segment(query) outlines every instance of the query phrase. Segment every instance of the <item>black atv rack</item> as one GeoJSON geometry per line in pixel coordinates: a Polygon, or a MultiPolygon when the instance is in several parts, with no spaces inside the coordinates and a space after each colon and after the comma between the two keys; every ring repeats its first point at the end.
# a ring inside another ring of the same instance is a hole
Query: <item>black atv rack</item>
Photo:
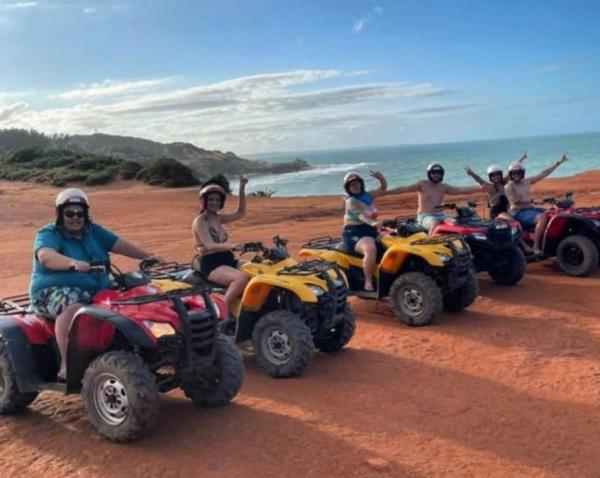
{"type": "Polygon", "coordinates": [[[320,236],[310,240],[302,246],[303,248],[322,249],[331,249],[341,242],[341,237],[324,236],[320,236]]]}
{"type": "Polygon", "coordinates": [[[191,264],[180,264],[174,261],[161,264],[157,264],[149,266],[143,268],[143,272],[153,279],[172,279],[175,275],[183,270],[191,269],[191,264]]]}
{"type": "Polygon", "coordinates": [[[308,260],[302,261],[295,265],[287,267],[277,272],[278,275],[301,275],[322,274],[328,271],[328,270],[337,269],[336,264],[317,259],[308,260]]]}
{"type": "Polygon", "coordinates": [[[436,236],[429,237],[413,242],[412,245],[423,245],[440,244],[445,245],[452,244],[452,241],[457,240],[462,241],[462,237],[458,235],[448,234],[444,234],[436,236]]]}
{"type": "Polygon", "coordinates": [[[30,308],[31,304],[30,299],[28,294],[21,294],[23,295],[12,296],[0,299],[0,315],[24,315],[30,312],[30,308]]]}

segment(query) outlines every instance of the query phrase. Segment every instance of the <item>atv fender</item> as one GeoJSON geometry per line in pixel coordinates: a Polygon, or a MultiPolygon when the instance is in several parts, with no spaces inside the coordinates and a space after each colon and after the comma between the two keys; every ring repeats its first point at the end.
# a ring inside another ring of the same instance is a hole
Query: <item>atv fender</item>
{"type": "Polygon", "coordinates": [[[319,250],[303,249],[298,253],[298,257],[302,259],[312,259],[317,258],[329,262],[335,263],[340,267],[347,270],[352,266],[362,267],[362,257],[357,256],[353,256],[343,251],[327,250],[319,250]]]}
{"type": "Polygon", "coordinates": [[[253,312],[259,311],[262,307],[272,289],[277,288],[290,291],[296,295],[302,302],[317,303],[317,298],[313,292],[304,284],[296,280],[290,280],[281,278],[277,276],[264,275],[254,276],[248,283],[243,294],[241,303],[242,309],[253,312]]]}
{"type": "Polygon", "coordinates": [[[34,392],[39,390],[39,384],[43,381],[39,372],[35,354],[32,347],[29,343],[25,334],[20,328],[16,320],[10,317],[0,317],[0,339],[4,342],[5,348],[10,358],[14,370],[18,388],[20,393],[34,392]]]}
{"type": "MultiPolygon", "coordinates": [[[[431,266],[441,268],[445,265],[440,258],[433,252],[427,249],[416,247],[411,247],[403,248],[393,247],[386,250],[386,251],[380,262],[379,267],[380,272],[390,274],[396,274],[404,264],[405,260],[410,257],[418,257],[431,266]]],[[[451,255],[452,251],[448,251],[451,255]]]]}
{"type": "Polygon", "coordinates": [[[119,331],[134,348],[151,349],[156,348],[156,341],[140,325],[125,316],[103,308],[92,306],[84,306],[77,311],[69,332],[67,359],[67,393],[74,393],[80,391],[83,375],[89,363],[106,350],[112,339],[112,334],[107,340],[105,328],[104,332],[104,340],[99,340],[98,346],[86,347],[78,346],[78,330],[84,318],[90,318],[100,321],[104,324],[110,324],[119,331]]]}
{"type": "Polygon", "coordinates": [[[543,249],[546,254],[555,254],[559,244],[566,235],[579,234],[586,236],[593,240],[597,240],[594,236],[595,224],[591,219],[571,214],[557,214],[549,219],[544,236],[543,249]]]}

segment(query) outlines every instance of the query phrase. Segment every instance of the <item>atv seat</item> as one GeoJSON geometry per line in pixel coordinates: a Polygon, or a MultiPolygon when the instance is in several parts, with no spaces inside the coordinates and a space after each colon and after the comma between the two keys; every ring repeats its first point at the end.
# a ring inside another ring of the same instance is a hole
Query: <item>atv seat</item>
{"type": "Polygon", "coordinates": [[[195,286],[207,286],[215,292],[223,293],[227,290],[227,286],[226,286],[212,282],[205,278],[199,272],[191,270],[185,274],[181,277],[181,281],[189,284],[195,286]]]}

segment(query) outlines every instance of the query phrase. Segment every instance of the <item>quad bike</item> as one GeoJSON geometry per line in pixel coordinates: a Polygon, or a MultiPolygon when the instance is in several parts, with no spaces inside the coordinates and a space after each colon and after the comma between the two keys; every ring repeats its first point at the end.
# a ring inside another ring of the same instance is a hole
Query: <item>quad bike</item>
{"type": "Polygon", "coordinates": [[[432,230],[433,237],[442,234],[458,234],[463,236],[470,248],[473,255],[476,272],[486,271],[497,284],[504,285],[514,285],[520,281],[524,275],[526,266],[526,258],[520,247],[521,235],[520,227],[516,221],[498,218],[494,220],[482,220],[475,211],[476,204],[469,202],[467,206],[459,206],[453,203],[441,205],[445,209],[456,210],[456,216],[446,219],[432,230]]]}
{"type": "Polygon", "coordinates": [[[377,299],[390,298],[392,309],[399,319],[410,326],[421,326],[429,324],[440,315],[442,308],[452,312],[458,312],[469,306],[478,296],[478,281],[472,268],[472,258],[468,247],[460,236],[441,235],[430,239],[413,220],[398,218],[392,221],[384,221],[382,232],[393,231],[393,235],[380,235],[377,241],[378,251],[377,265],[374,276],[375,292],[364,292],[364,275],[362,267],[362,255],[355,252],[345,250],[341,239],[327,236],[310,239],[299,253],[302,258],[318,258],[337,264],[347,276],[350,294],[367,299],[377,299]]]}
{"type": "MultiPolygon", "coordinates": [[[[40,391],[51,390],[68,394],[81,393],[89,419],[101,435],[112,441],[123,442],[142,438],[155,423],[159,406],[159,394],[180,387],[195,405],[211,406],[224,404],[232,400],[242,386],[244,371],[243,362],[237,347],[226,337],[218,332],[218,308],[206,287],[198,287],[164,292],[150,283],[150,278],[139,271],[122,273],[112,266],[115,288],[101,291],[94,296],[91,304],[83,307],[77,312],[69,333],[66,380],[60,381],[57,377],[60,361],[52,321],[30,311],[29,297],[25,295],[6,298],[0,301],[0,415],[21,412],[35,400],[40,391]]],[[[94,271],[107,265],[93,264],[94,271]]]]}
{"type": "MultiPolygon", "coordinates": [[[[542,248],[544,257],[556,257],[560,268],[564,273],[574,276],[586,276],[593,272],[599,265],[600,247],[600,207],[575,207],[572,193],[567,193],[565,198],[559,199],[552,197],[543,198],[542,203],[551,205],[544,213],[548,221],[543,237],[542,248]]],[[[527,243],[533,244],[533,229],[524,230],[524,238],[527,243]]]]}
{"type": "MultiPolygon", "coordinates": [[[[285,239],[275,235],[273,239],[274,247],[268,248],[259,242],[244,243],[242,253],[253,252],[255,256],[239,268],[251,277],[239,301],[231,307],[231,318],[222,322],[222,329],[239,343],[250,339],[259,366],[274,378],[298,376],[310,362],[315,348],[326,353],[338,351],[348,344],[355,332],[355,318],[347,302],[347,285],[343,275],[335,265],[319,260],[299,262],[289,257],[285,239]]],[[[209,282],[201,274],[190,269],[189,265],[174,264],[154,267],[149,273],[161,288],[182,287],[182,282],[192,286],[206,284],[215,290],[226,291],[223,286],[209,282]]]]}

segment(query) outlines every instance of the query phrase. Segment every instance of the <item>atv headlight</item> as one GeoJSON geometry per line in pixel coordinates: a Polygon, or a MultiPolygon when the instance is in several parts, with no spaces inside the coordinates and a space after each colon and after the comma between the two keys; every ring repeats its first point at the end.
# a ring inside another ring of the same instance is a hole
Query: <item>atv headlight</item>
{"type": "Polygon", "coordinates": [[[152,334],[155,338],[159,338],[166,335],[175,335],[176,331],[170,324],[162,322],[155,322],[148,320],[144,320],[143,323],[146,327],[152,334]]]}
{"type": "Polygon", "coordinates": [[[592,222],[593,222],[595,226],[600,228],[600,220],[592,220],[592,222]]]}
{"type": "Polygon", "coordinates": [[[474,233],[470,234],[471,237],[476,240],[483,241],[487,240],[487,236],[485,234],[479,233],[475,232],[477,233],[474,233]]]}
{"type": "Polygon", "coordinates": [[[511,229],[511,233],[513,236],[518,234],[519,232],[519,228],[517,227],[512,227],[511,229]]]}
{"type": "Polygon", "coordinates": [[[442,253],[437,253],[436,251],[435,255],[443,262],[446,262],[450,260],[451,259],[449,255],[442,253]]]}
{"type": "Polygon", "coordinates": [[[307,284],[307,286],[313,293],[316,297],[319,297],[324,294],[324,290],[321,288],[315,285],[309,284],[307,284]]]}

